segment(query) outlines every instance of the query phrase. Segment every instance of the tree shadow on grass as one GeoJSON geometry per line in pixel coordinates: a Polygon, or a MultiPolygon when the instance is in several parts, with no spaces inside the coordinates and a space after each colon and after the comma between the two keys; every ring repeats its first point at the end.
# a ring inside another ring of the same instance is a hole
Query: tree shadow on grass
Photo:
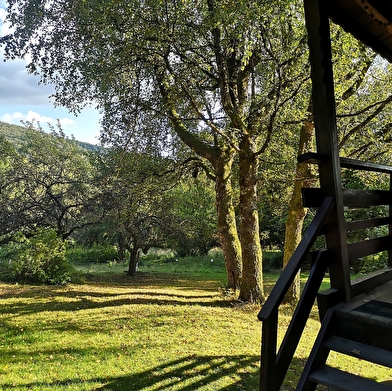
{"type": "Polygon", "coordinates": [[[117,378],[107,379],[107,384],[96,389],[93,391],[141,391],[145,389],[154,389],[154,391],[174,390],[183,391],[197,390],[201,388],[213,390],[221,390],[232,391],[245,390],[249,391],[258,389],[259,356],[188,356],[150,369],[143,372],[117,378]]]}
{"type": "MultiPolygon", "coordinates": [[[[145,390],[164,391],[188,391],[201,389],[218,391],[258,390],[259,357],[255,356],[188,356],[157,366],[145,371],[125,376],[110,378],[93,377],[83,381],[83,389],[94,391],[141,391],[145,390]],[[97,387],[93,383],[105,384],[97,387]],[[87,383],[91,383],[91,387],[87,383]]],[[[81,379],[69,379],[50,383],[44,382],[24,383],[23,386],[4,383],[2,390],[12,390],[47,389],[52,387],[75,388],[81,383],[81,379]]]]}
{"type": "Polygon", "coordinates": [[[232,307],[238,304],[234,296],[226,295],[217,291],[204,290],[203,286],[195,287],[196,291],[175,286],[179,281],[171,281],[175,290],[165,291],[165,286],[161,280],[161,284],[144,284],[140,280],[141,286],[117,284],[98,284],[104,288],[120,288],[122,291],[111,292],[105,289],[101,291],[88,290],[88,284],[82,286],[74,285],[70,287],[18,285],[6,287],[0,293],[0,299],[18,299],[17,301],[3,302],[0,310],[0,314],[9,315],[15,314],[19,315],[31,313],[38,313],[44,311],[61,311],[72,312],[82,310],[138,305],[183,306],[195,305],[209,307],[219,307],[223,308],[232,307]],[[40,300],[30,300],[36,298],[40,300]]]}

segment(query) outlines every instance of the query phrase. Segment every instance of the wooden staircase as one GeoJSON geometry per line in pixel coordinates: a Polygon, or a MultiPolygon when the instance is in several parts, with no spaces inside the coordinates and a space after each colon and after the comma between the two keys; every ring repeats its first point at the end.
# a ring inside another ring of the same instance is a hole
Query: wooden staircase
{"type": "MultiPolygon", "coordinates": [[[[342,189],[340,193],[342,207],[339,209],[334,198],[326,196],[321,189],[304,189],[303,196],[304,205],[308,207],[319,207],[316,215],[303,236],[302,240],[269,296],[258,316],[263,323],[260,386],[260,391],[278,391],[284,379],[315,300],[317,299],[322,327],[297,388],[298,391],[306,391],[315,390],[318,384],[330,387],[334,390],[376,391],[381,390],[392,390],[392,385],[380,384],[325,365],[331,350],[392,368],[392,196],[392,187],[387,190],[374,190],[342,189]],[[344,221],[339,232],[342,237],[346,238],[348,232],[353,233],[386,225],[389,235],[379,231],[382,236],[366,239],[353,237],[349,243],[345,240],[341,247],[344,258],[345,268],[335,261],[337,252],[334,248],[335,242],[331,239],[327,248],[314,251],[314,245],[319,236],[327,237],[336,232],[336,213],[342,213],[344,218],[343,208],[365,208],[378,207],[383,205],[387,206],[377,211],[381,213],[369,219],[344,221]],[[280,345],[277,342],[278,318],[279,308],[287,291],[304,262],[309,262],[312,266],[300,300],[293,314],[291,322],[280,345]],[[339,277],[347,268],[350,263],[367,256],[379,253],[387,253],[388,257],[387,267],[366,275],[356,280],[349,279],[347,286],[340,285],[345,281],[339,277]],[[331,288],[325,291],[318,291],[327,270],[331,283],[331,288]]],[[[392,185],[392,167],[344,158],[340,158],[340,166],[345,169],[360,170],[388,175],[392,185]]],[[[323,155],[309,153],[299,157],[300,162],[323,164],[323,155]]]]}
{"type": "Polygon", "coordinates": [[[379,383],[373,380],[358,376],[327,365],[326,363],[330,352],[333,351],[390,368],[392,368],[392,304],[390,291],[392,287],[391,283],[387,283],[372,294],[374,298],[369,299],[364,296],[349,304],[340,304],[329,309],[323,320],[320,331],[297,387],[297,391],[314,391],[318,385],[323,385],[339,391],[375,391],[392,390],[392,383],[379,383]]]}
{"type": "Polygon", "coordinates": [[[303,190],[304,206],[318,209],[316,214],[257,317],[262,323],[262,339],[260,381],[260,391],[279,391],[284,380],[316,298],[322,323],[320,330],[297,387],[297,391],[314,391],[320,384],[333,390],[354,391],[392,391],[392,384],[387,382],[381,383],[330,366],[327,357],[334,351],[361,360],[392,368],[392,167],[340,156],[334,85],[333,63],[339,59],[333,59],[330,26],[331,19],[392,62],[392,30],[388,29],[392,20],[392,5],[385,1],[333,0],[304,0],[305,20],[308,33],[309,53],[312,83],[312,103],[317,152],[299,155],[299,162],[318,165],[320,188],[303,190]],[[279,308],[297,273],[306,263],[311,265],[308,279],[288,327],[282,330],[279,324],[279,308]],[[384,183],[379,189],[349,188],[350,181],[342,182],[343,170],[366,171],[384,178],[384,183]],[[351,280],[351,264],[376,255],[385,257],[387,267],[365,276],[359,281],[351,280]],[[387,11],[389,20],[381,34],[381,25],[375,14],[382,15],[387,11]],[[324,276],[329,276],[330,290],[319,292],[324,276]],[[351,212],[365,209],[371,213],[358,216],[351,212]],[[278,330],[285,335],[279,344],[278,330]],[[322,241],[324,248],[313,250],[322,241]]]}
{"type": "MultiPolygon", "coordinates": [[[[296,391],[314,391],[318,385],[328,386],[331,390],[348,391],[365,391],[392,390],[392,382],[388,384],[378,383],[370,379],[362,378],[358,376],[327,365],[327,360],[331,351],[337,352],[358,359],[358,368],[360,368],[360,360],[365,360],[392,369],[392,281],[375,289],[370,295],[366,293],[350,303],[341,303],[330,308],[324,316],[320,330],[297,387],[296,391]],[[384,297],[379,293],[385,293],[384,297]]],[[[280,382],[275,381],[287,367],[283,370],[278,367],[287,357],[284,353],[286,349],[281,347],[276,360],[271,360],[268,368],[274,376],[269,377],[270,385],[266,382],[268,378],[265,373],[261,380],[262,390],[280,390],[280,382]],[[276,368],[270,363],[276,363],[276,368]]]]}

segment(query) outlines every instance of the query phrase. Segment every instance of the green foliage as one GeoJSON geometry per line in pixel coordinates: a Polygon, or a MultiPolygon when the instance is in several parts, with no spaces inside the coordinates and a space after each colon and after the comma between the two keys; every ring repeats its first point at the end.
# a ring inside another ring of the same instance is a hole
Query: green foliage
{"type": "Polygon", "coordinates": [[[57,235],[54,229],[47,228],[38,228],[28,237],[21,232],[15,236],[15,240],[5,247],[1,249],[1,263],[7,266],[9,276],[14,280],[20,282],[43,283],[47,284],[62,285],[70,281],[73,273],[73,269],[66,260],[64,242],[57,235]]]}
{"type": "MultiPolygon", "coordinates": [[[[19,148],[28,141],[28,130],[25,126],[15,125],[0,121],[0,135],[4,136],[6,140],[12,143],[15,148],[19,148]]],[[[82,150],[93,152],[97,152],[101,151],[101,147],[86,142],[82,142],[77,140],[73,140],[80,148],[82,150]]],[[[50,133],[46,135],[50,138],[50,133]]]]}
{"type": "Polygon", "coordinates": [[[118,260],[118,251],[115,246],[107,245],[94,245],[90,247],[81,246],[75,245],[69,245],[66,249],[66,258],[69,262],[73,264],[94,263],[107,263],[114,262],[118,260]]]}
{"type": "Polygon", "coordinates": [[[283,266],[283,253],[280,251],[264,251],[263,254],[263,270],[267,271],[274,270],[281,270],[283,266]]]}
{"type": "Polygon", "coordinates": [[[160,261],[172,260],[175,259],[176,253],[172,250],[168,249],[152,248],[146,253],[148,254],[142,254],[140,258],[140,262],[143,263],[153,262],[160,261]]]}
{"type": "Polygon", "coordinates": [[[387,266],[388,256],[387,252],[383,252],[371,255],[358,260],[353,265],[353,272],[361,275],[365,275],[372,272],[379,270],[387,266]]]}
{"type": "Polygon", "coordinates": [[[30,128],[24,129],[23,138],[18,146],[12,144],[13,148],[2,147],[0,160],[2,191],[0,195],[0,235],[10,234],[22,229],[32,229],[36,226],[55,228],[57,232],[65,238],[75,231],[97,219],[97,213],[93,209],[97,203],[96,198],[97,190],[94,186],[93,176],[94,172],[90,159],[91,155],[78,146],[76,142],[65,137],[62,131],[53,129],[51,134],[44,133],[42,129],[30,128]]]}
{"type": "Polygon", "coordinates": [[[171,213],[175,219],[176,234],[174,236],[171,244],[176,250],[178,256],[183,257],[189,255],[206,254],[213,247],[217,245],[217,221],[213,183],[203,175],[197,176],[199,177],[181,181],[171,192],[170,196],[172,200],[172,209],[171,213]]]}

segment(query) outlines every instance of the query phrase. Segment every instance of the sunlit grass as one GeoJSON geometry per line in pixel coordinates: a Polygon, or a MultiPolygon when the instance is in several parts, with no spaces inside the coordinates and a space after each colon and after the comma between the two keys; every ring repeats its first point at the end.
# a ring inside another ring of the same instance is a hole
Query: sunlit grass
{"type": "MultiPolygon", "coordinates": [[[[258,390],[261,325],[257,320],[258,306],[241,304],[224,290],[224,267],[205,258],[197,268],[197,259],[175,262],[157,262],[149,267],[142,265],[137,275],[131,278],[125,274],[126,265],[114,263],[104,265],[91,263],[85,267],[86,276],[83,284],[58,287],[0,284],[0,391],[90,390],[151,391],[187,390],[258,390]]],[[[312,315],[283,386],[281,390],[293,390],[319,327],[316,310],[312,315]]],[[[281,328],[278,339],[283,337],[283,329],[290,322],[292,310],[290,306],[284,306],[280,314],[281,328]]],[[[386,373],[361,363],[361,372],[382,378],[386,373]]],[[[271,288],[279,272],[265,274],[266,289],[271,288]]],[[[347,365],[345,358],[331,357],[337,365],[347,365]]]]}
{"type": "Polygon", "coordinates": [[[1,285],[2,304],[0,312],[1,324],[0,355],[0,389],[5,390],[179,390],[189,389],[212,390],[226,388],[233,389],[256,389],[260,327],[255,318],[255,309],[250,311],[237,305],[230,297],[222,295],[219,291],[220,284],[202,286],[181,284],[181,280],[174,280],[180,285],[171,288],[154,278],[142,276],[140,282],[136,279],[127,282],[100,284],[89,283],[64,287],[46,287],[1,285]]]}

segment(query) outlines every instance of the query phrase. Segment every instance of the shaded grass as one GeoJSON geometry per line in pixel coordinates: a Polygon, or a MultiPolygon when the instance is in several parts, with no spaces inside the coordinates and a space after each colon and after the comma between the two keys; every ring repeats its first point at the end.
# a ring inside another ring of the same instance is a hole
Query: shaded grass
{"type": "MultiPolygon", "coordinates": [[[[60,287],[0,284],[0,390],[43,390],[117,390],[121,391],[136,390],[151,391],[168,390],[258,390],[258,379],[261,326],[256,317],[260,306],[242,305],[222,289],[225,280],[222,265],[211,265],[206,258],[198,267],[193,261],[158,263],[143,266],[134,278],[123,273],[125,264],[85,265],[85,283],[60,287]]],[[[284,391],[293,390],[319,327],[316,310],[310,319],[283,386],[284,391]]],[[[290,320],[292,311],[291,306],[283,306],[280,315],[279,341],[290,320]]],[[[361,363],[360,372],[381,378],[387,374],[361,363]]],[[[265,274],[266,289],[270,289],[278,277],[279,272],[265,274]]],[[[355,366],[345,358],[332,357],[335,365],[355,366]]]]}

